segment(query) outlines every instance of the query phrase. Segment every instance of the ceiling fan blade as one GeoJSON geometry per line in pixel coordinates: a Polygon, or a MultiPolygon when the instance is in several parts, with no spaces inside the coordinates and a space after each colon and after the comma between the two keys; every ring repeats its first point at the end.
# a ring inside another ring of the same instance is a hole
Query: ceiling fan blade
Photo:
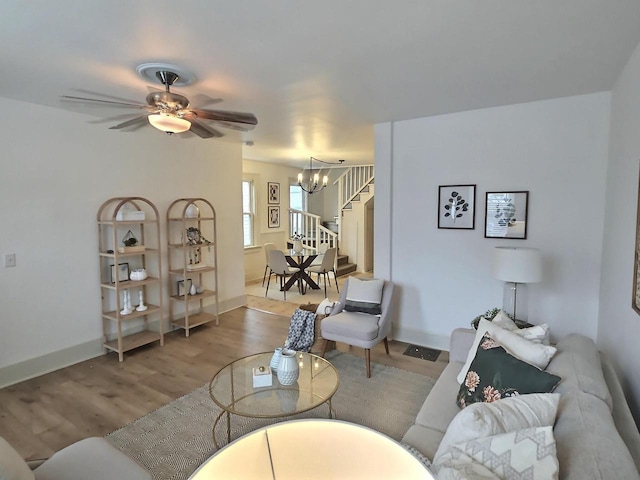
{"type": "Polygon", "coordinates": [[[102,118],[94,120],[89,120],[88,123],[94,124],[111,123],[128,119],[132,119],[134,117],[139,116],[139,111],[134,113],[128,113],[115,116],[111,116],[106,118],[102,118]]]}
{"type": "Polygon", "coordinates": [[[191,112],[195,114],[198,118],[223,122],[241,123],[242,124],[253,126],[257,125],[258,121],[254,114],[248,113],[217,110],[192,109],[191,112]]]}
{"type": "Polygon", "coordinates": [[[110,127],[110,129],[121,129],[129,127],[133,127],[138,128],[142,126],[146,123],[148,123],[148,115],[143,115],[110,127]]]}
{"type": "Polygon", "coordinates": [[[120,102],[134,104],[140,103],[137,100],[133,100],[116,96],[93,91],[85,89],[75,88],[70,90],[75,92],[79,92],[83,94],[87,94],[92,96],[96,96],[105,98],[120,102]]]}
{"type": "Polygon", "coordinates": [[[201,108],[205,106],[219,103],[224,100],[221,98],[213,98],[205,94],[200,93],[192,96],[190,100],[192,105],[197,105],[197,108],[201,108]]]}
{"type": "Polygon", "coordinates": [[[63,95],[59,98],[63,101],[66,101],[80,103],[86,103],[93,104],[106,105],[115,107],[128,108],[134,108],[143,109],[148,107],[148,105],[129,103],[113,101],[80,97],[63,95]]]}
{"type": "Polygon", "coordinates": [[[219,121],[211,121],[217,126],[223,127],[229,129],[237,131],[246,132],[250,131],[255,127],[251,126],[248,126],[230,123],[231,122],[219,121]]]}
{"type": "Polygon", "coordinates": [[[187,118],[191,123],[190,131],[202,138],[218,138],[224,136],[223,133],[211,127],[200,122],[194,118],[187,118]]]}

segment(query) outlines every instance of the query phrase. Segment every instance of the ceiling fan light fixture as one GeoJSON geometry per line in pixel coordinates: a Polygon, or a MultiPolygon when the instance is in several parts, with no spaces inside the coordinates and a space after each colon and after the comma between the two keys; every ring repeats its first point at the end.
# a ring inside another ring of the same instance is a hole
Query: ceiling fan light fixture
{"type": "Polygon", "coordinates": [[[151,125],[157,129],[169,134],[186,132],[190,129],[191,123],[187,120],[170,115],[162,114],[152,114],[148,116],[148,120],[151,125]]]}

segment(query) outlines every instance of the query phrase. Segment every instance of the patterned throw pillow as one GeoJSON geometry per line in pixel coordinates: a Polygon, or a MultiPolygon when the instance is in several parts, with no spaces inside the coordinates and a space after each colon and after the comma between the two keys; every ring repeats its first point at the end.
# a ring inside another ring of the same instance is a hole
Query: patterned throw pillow
{"type": "Polygon", "coordinates": [[[556,450],[556,445],[551,425],[543,427],[535,427],[498,435],[476,439],[463,443],[453,445],[442,455],[435,458],[433,466],[439,480],[480,479],[539,480],[551,480],[558,479],[559,467],[556,450]]]}
{"type": "Polygon", "coordinates": [[[476,355],[461,385],[457,398],[457,404],[462,408],[470,404],[478,402],[492,402],[507,397],[529,393],[549,393],[553,391],[561,379],[559,376],[551,374],[520,360],[506,352],[489,334],[485,334],[477,348],[476,355]]]}
{"type": "Polygon", "coordinates": [[[384,283],[384,279],[361,280],[351,276],[348,281],[347,291],[344,310],[351,312],[356,312],[365,313],[373,315],[381,315],[381,300],[384,283]]]}

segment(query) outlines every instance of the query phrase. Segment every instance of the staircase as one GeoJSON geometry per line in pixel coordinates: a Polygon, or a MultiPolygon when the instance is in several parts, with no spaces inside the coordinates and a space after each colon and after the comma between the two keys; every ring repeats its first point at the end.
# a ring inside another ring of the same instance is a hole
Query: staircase
{"type": "Polygon", "coordinates": [[[349,262],[349,255],[338,255],[337,258],[336,276],[346,275],[355,271],[357,268],[356,264],[349,262]]]}

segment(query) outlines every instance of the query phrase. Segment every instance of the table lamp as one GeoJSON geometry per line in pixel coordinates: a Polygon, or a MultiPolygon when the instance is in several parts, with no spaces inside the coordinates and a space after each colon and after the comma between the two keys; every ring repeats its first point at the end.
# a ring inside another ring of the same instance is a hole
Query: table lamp
{"type": "Polygon", "coordinates": [[[518,285],[522,284],[539,282],[542,277],[542,265],[540,251],[534,248],[496,247],[494,251],[492,266],[492,273],[493,277],[506,282],[505,287],[509,291],[505,293],[505,299],[503,307],[507,310],[507,305],[513,304],[512,314],[514,319],[517,319],[516,314],[518,291],[518,285]]]}

